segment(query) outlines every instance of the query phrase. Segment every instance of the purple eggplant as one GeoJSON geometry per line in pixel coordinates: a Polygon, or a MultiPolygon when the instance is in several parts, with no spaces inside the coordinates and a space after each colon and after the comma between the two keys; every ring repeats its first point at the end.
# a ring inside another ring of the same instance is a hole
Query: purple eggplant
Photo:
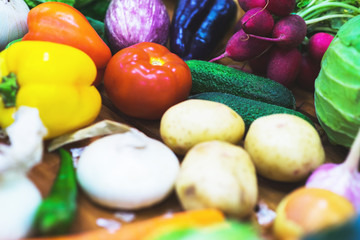
{"type": "Polygon", "coordinates": [[[208,60],[218,46],[226,35],[231,29],[236,21],[237,9],[236,3],[232,0],[178,0],[177,6],[176,6],[170,28],[170,50],[185,60],[195,59],[202,60],[208,60]]]}
{"type": "Polygon", "coordinates": [[[170,22],[170,18],[165,5],[161,0],[112,0],[107,10],[104,22],[106,35],[111,49],[114,53],[122,49],[141,42],[152,42],[164,45],[166,44],[169,34],[170,22]]]}

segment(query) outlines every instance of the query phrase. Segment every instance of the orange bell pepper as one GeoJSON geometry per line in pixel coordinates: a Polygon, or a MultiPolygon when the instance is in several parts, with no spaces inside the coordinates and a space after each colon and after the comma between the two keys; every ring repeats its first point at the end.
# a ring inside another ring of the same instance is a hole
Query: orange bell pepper
{"type": "Polygon", "coordinates": [[[106,66],[112,55],[110,49],[93,28],[83,14],[73,7],[67,4],[59,2],[46,2],[41,4],[40,4],[30,10],[27,20],[29,30],[22,40],[35,40],[55,42],[72,46],[81,50],[87,54],[94,62],[97,68],[97,77],[94,83],[95,87],[101,82],[106,66]]]}

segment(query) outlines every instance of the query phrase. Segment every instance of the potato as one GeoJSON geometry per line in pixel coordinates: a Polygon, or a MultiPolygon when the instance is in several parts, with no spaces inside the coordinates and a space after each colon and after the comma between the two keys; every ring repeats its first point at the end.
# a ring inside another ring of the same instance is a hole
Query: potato
{"type": "Polygon", "coordinates": [[[245,129],[245,125],[243,119],[233,110],[229,107],[221,103],[205,100],[190,99],[175,105],[168,109],[161,118],[160,127],[160,132],[163,142],[168,146],[176,153],[184,156],[189,149],[198,143],[213,140],[220,140],[232,143],[238,143],[243,137],[245,129]]]}
{"type": "Polygon", "coordinates": [[[325,153],[319,136],[315,128],[302,118],[293,115],[285,114],[275,114],[262,117],[255,120],[250,126],[244,141],[244,146],[246,150],[250,155],[255,164],[257,170],[259,174],[272,180],[281,181],[292,182],[301,180],[305,178],[316,168],[324,162],[325,158],[325,153]]]}
{"type": "Polygon", "coordinates": [[[206,142],[199,143],[189,150],[180,166],[180,171],[175,183],[175,187],[177,195],[183,208],[187,210],[206,208],[217,208],[227,215],[241,218],[249,215],[255,207],[257,201],[258,193],[257,179],[254,165],[246,151],[241,147],[227,142],[214,140],[206,142]]]}

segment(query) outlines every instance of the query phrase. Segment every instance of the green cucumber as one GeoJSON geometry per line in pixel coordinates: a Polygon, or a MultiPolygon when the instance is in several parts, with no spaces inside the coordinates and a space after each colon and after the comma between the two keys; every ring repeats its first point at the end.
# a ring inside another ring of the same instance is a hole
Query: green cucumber
{"type": "Polygon", "coordinates": [[[305,115],[297,111],[283,107],[263,102],[241,97],[226,93],[214,92],[206,92],[189,96],[189,99],[199,99],[208,100],[221,103],[227,105],[240,115],[243,119],[245,124],[245,128],[248,129],[252,122],[258,118],[264,116],[274,114],[283,113],[295,115],[302,118],[307,121],[314,126],[312,120],[305,115]]]}
{"type": "Polygon", "coordinates": [[[242,97],[264,102],[280,106],[291,109],[295,109],[295,98],[291,91],[281,84],[273,80],[238,70],[221,64],[199,60],[188,60],[186,62],[191,71],[192,77],[192,86],[191,93],[194,94],[205,92],[222,92],[231,94],[242,97]]]}

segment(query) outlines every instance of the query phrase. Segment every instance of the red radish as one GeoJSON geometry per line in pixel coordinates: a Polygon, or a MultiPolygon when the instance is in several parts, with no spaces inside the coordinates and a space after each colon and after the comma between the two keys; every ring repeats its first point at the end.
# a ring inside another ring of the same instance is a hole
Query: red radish
{"type": "Polygon", "coordinates": [[[270,13],[270,12],[263,8],[258,7],[250,9],[246,12],[245,13],[241,19],[240,18],[241,25],[245,32],[249,34],[253,34],[261,36],[265,36],[269,35],[272,31],[274,26],[274,21],[273,17],[270,13]]]}
{"type": "Polygon", "coordinates": [[[238,0],[239,5],[244,12],[245,10],[245,12],[253,8],[258,7],[264,8],[266,5],[268,0],[238,0]]]}
{"type": "Polygon", "coordinates": [[[269,62],[272,49],[273,48],[271,48],[267,50],[259,56],[253,59],[249,60],[249,65],[252,70],[253,73],[257,75],[264,76],[266,75],[267,67],[269,62]]]}
{"type": "Polygon", "coordinates": [[[334,37],[334,36],[328,33],[320,32],[317,33],[310,37],[308,46],[308,50],[312,58],[317,62],[321,62],[321,60],[324,54],[334,37]]]}
{"type": "Polygon", "coordinates": [[[299,72],[302,58],[301,52],[296,48],[287,49],[276,47],[272,49],[270,59],[268,64],[266,77],[267,77],[282,84],[287,87],[291,86],[295,80],[299,72]]]}
{"type": "Polygon", "coordinates": [[[223,58],[228,57],[235,61],[246,61],[251,59],[259,55],[271,46],[271,42],[258,39],[251,37],[245,33],[243,29],[241,29],[233,35],[229,40],[226,45],[225,52],[219,56],[212,59],[208,62],[213,62],[219,60],[223,58]]]}
{"type": "Polygon", "coordinates": [[[268,6],[266,8],[269,12],[277,16],[283,17],[288,15],[295,10],[296,0],[269,0],[268,6]]]}
{"type": "Polygon", "coordinates": [[[282,47],[293,48],[297,46],[302,43],[305,38],[307,31],[307,26],[304,19],[300,15],[293,14],[282,18],[275,23],[272,34],[272,38],[270,38],[249,34],[252,37],[259,39],[277,43],[278,46],[282,47]]]}
{"type": "Polygon", "coordinates": [[[317,77],[320,71],[320,64],[312,59],[310,55],[308,54],[303,54],[300,69],[296,82],[298,86],[308,91],[314,91],[314,86],[315,80],[317,77]]]}
{"type": "Polygon", "coordinates": [[[233,30],[233,33],[235,33],[241,29],[242,29],[241,17],[236,23],[233,30]]]}

